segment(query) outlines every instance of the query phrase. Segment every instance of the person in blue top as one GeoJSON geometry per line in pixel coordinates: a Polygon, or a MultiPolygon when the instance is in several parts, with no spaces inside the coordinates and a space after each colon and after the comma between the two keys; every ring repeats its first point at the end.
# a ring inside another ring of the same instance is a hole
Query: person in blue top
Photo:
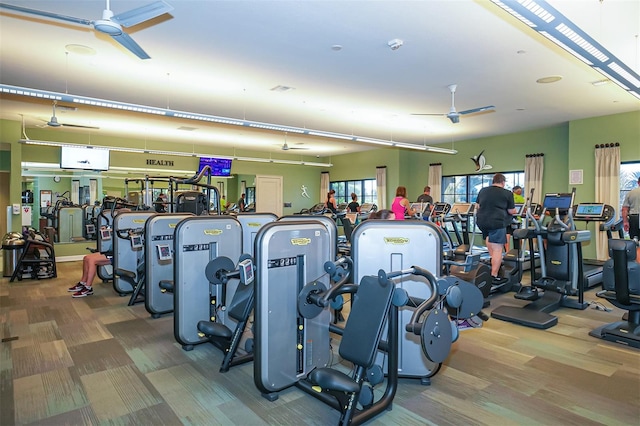
{"type": "Polygon", "coordinates": [[[499,277],[499,271],[502,261],[503,248],[507,241],[506,232],[506,227],[511,221],[511,215],[516,213],[514,200],[512,192],[504,188],[506,180],[505,176],[500,173],[496,173],[493,178],[491,186],[482,188],[478,194],[476,202],[478,206],[477,211],[476,220],[477,224],[481,231],[491,258],[491,273],[494,284],[501,284],[507,279],[499,277]]]}

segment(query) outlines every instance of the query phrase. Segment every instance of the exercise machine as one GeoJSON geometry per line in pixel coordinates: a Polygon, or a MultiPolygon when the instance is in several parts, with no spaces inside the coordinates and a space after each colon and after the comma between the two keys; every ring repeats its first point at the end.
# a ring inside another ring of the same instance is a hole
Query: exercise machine
{"type": "Polygon", "coordinates": [[[543,209],[543,213],[538,221],[531,217],[539,247],[544,247],[544,239],[547,243],[545,251],[540,249],[542,276],[528,286],[524,286],[513,296],[517,299],[531,302],[522,307],[502,305],[494,309],[490,315],[494,318],[534,328],[547,329],[557,324],[557,318],[550,313],[562,307],[584,310],[588,306],[584,301],[584,283],[582,271],[582,256],[581,243],[590,240],[590,232],[586,230],[576,230],[572,218],[572,209],[575,190],[570,193],[545,194],[543,209]],[[551,221],[543,228],[542,221],[547,211],[553,214],[551,221]]]}
{"type": "MultiPolygon", "coordinates": [[[[135,290],[137,285],[142,285],[144,269],[144,226],[147,219],[156,213],[152,211],[124,211],[120,210],[113,219],[112,237],[113,245],[113,289],[121,296],[131,295],[135,290]]],[[[138,302],[132,299],[130,305],[138,302]]]]}
{"type": "Polygon", "coordinates": [[[603,274],[603,290],[597,293],[598,297],[604,298],[617,307],[627,311],[627,319],[602,326],[592,330],[589,334],[594,337],[640,349],[640,265],[638,257],[640,248],[634,240],[609,239],[609,246],[610,259],[605,262],[603,274]]]}
{"type": "Polygon", "coordinates": [[[174,267],[173,293],[174,297],[174,336],[186,351],[192,350],[194,346],[208,341],[208,339],[197,327],[198,322],[207,319],[225,324],[233,320],[228,317],[227,308],[238,284],[237,280],[232,280],[223,287],[210,282],[204,269],[211,261],[222,256],[232,259],[239,259],[242,253],[242,229],[240,224],[234,217],[226,215],[213,215],[211,216],[194,216],[183,219],[175,226],[173,255],[174,267]]]}
{"type": "Polygon", "coordinates": [[[221,350],[224,355],[220,370],[223,373],[228,371],[230,367],[248,362],[253,360],[253,337],[248,337],[245,341],[245,354],[238,354],[237,351],[246,328],[254,303],[254,286],[255,270],[252,257],[247,254],[242,254],[236,267],[231,259],[224,257],[219,257],[209,262],[205,270],[206,277],[212,285],[226,287],[232,279],[237,279],[239,282],[229,304],[226,308],[228,318],[236,322],[232,330],[230,321],[225,324],[218,321],[216,317],[198,322],[197,328],[202,335],[206,336],[209,342],[221,350]]]}
{"type": "MultiPolygon", "coordinates": [[[[606,226],[611,224],[615,219],[615,210],[612,206],[602,203],[578,203],[574,208],[574,222],[581,221],[585,222],[588,226],[588,222],[596,222],[606,226]]],[[[585,289],[593,288],[602,284],[603,280],[603,266],[605,261],[601,261],[596,259],[583,259],[583,271],[585,283],[585,289]]]]}
{"type": "MultiPolygon", "coordinates": [[[[359,282],[366,276],[376,276],[379,269],[391,271],[405,270],[415,266],[429,271],[438,276],[442,275],[443,267],[441,234],[437,226],[427,221],[366,221],[357,226],[352,235],[352,258],[354,266],[353,282],[359,282]]],[[[422,351],[419,337],[404,331],[404,327],[411,319],[415,306],[419,305],[420,301],[429,299],[432,295],[430,286],[423,275],[409,274],[395,284],[412,296],[412,303],[400,309],[398,326],[400,351],[398,356],[397,373],[399,377],[418,378],[424,386],[430,384],[430,378],[438,372],[440,365],[429,360],[422,351]]],[[[385,353],[379,353],[377,363],[383,366],[384,371],[391,369],[384,363],[385,353]]],[[[452,277],[454,282],[464,282],[460,278],[452,277]]],[[[481,302],[474,314],[479,313],[482,307],[481,302]]]]}
{"type": "Polygon", "coordinates": [[[255,239],[258,232],[265,224],[276,221],[278,218],[274,213],[240,213],[235,216],[242,228],[242,252],[247,253],[253,256],[254,252],[255,239]]]}
{"type": "Polygon", "coordinates": [[[146,220],[144,229],[145,239],[145,267],[146,283],[144,287],[144,297],[145,307],[154,319],[164,314],[173,312],[173,292],[166,290],[173,288],[174,268],[174,232],[178,222],[185,218],[193,216],[193,214],[164,213],[151,216],[146,220]]]}

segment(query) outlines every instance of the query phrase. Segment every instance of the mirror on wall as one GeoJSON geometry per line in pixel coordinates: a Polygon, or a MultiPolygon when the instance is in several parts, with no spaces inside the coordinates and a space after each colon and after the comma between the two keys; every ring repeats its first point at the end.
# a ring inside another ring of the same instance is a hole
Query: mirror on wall
{"type": "MultiPolygon", "coordinates": [[[[72,171],[59,169],[33,168],[23,167],[22,172],[22,194],[32,194],[23,199],[23,204],[30,205],[32,213],[31,226],[46,235],[52,235],[56,244],[74,243],[92,239],[92,235],[87,234],[86,229],[99,212],[98,206],[106,196],[129,198],[130,193],[142,193],[142,186],[133,182],[125,185],[125,178],[130,180],[135,173],[121,173],[82,171],[72,171]]],[[[218,187],[222,194],[226,193],[230,201],[240,192],[236,190],[237,182],[234,175],[231,179],[212,180],[212,184],[218,187]]],[[[160,193],[168,191],[167,182],[156,182],[150,190],[152,200],[156,199],[160,193]]],[[[144,182],[145,173],[140,172],[140,182],[144,182]]],[[[246,177],[252,184],[256,178],[251,176],[246,177]]],[[[251,193],[249,198],[254,200],[255,196],[251,193]]]]}

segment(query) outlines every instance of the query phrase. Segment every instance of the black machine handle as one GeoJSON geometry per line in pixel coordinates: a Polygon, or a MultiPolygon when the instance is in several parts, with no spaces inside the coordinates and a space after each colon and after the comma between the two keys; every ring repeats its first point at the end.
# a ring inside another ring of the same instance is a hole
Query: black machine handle
{"type": "Polygon", "coordinates": [[[378,271],[378,277],[381,279],[388,279],[410,274],[426,278],[431,289],[431,293],[430,297],[422,302],[415,310],[410,321],[405,327],[407,331],[419,335],[420,333],[421,325],[417,322],[424,312],[432,308],[437,301],[439,296],[438,291],[438,285],[437,278],[429,271],[423,268],[416,266],[412,266],[411,268],[403,270],[387,273],[382,270],[378,271]]]}

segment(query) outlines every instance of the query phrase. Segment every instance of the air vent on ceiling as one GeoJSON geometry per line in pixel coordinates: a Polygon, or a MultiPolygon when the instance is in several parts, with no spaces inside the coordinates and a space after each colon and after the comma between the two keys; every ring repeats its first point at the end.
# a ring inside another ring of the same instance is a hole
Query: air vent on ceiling
{"type": "Polygon", "coordinates": [[[179,129],[177,130],[188,131],[194,131],[198,129],[194,127],[185,126],[182,126],[177,128],[179,129]]]}

